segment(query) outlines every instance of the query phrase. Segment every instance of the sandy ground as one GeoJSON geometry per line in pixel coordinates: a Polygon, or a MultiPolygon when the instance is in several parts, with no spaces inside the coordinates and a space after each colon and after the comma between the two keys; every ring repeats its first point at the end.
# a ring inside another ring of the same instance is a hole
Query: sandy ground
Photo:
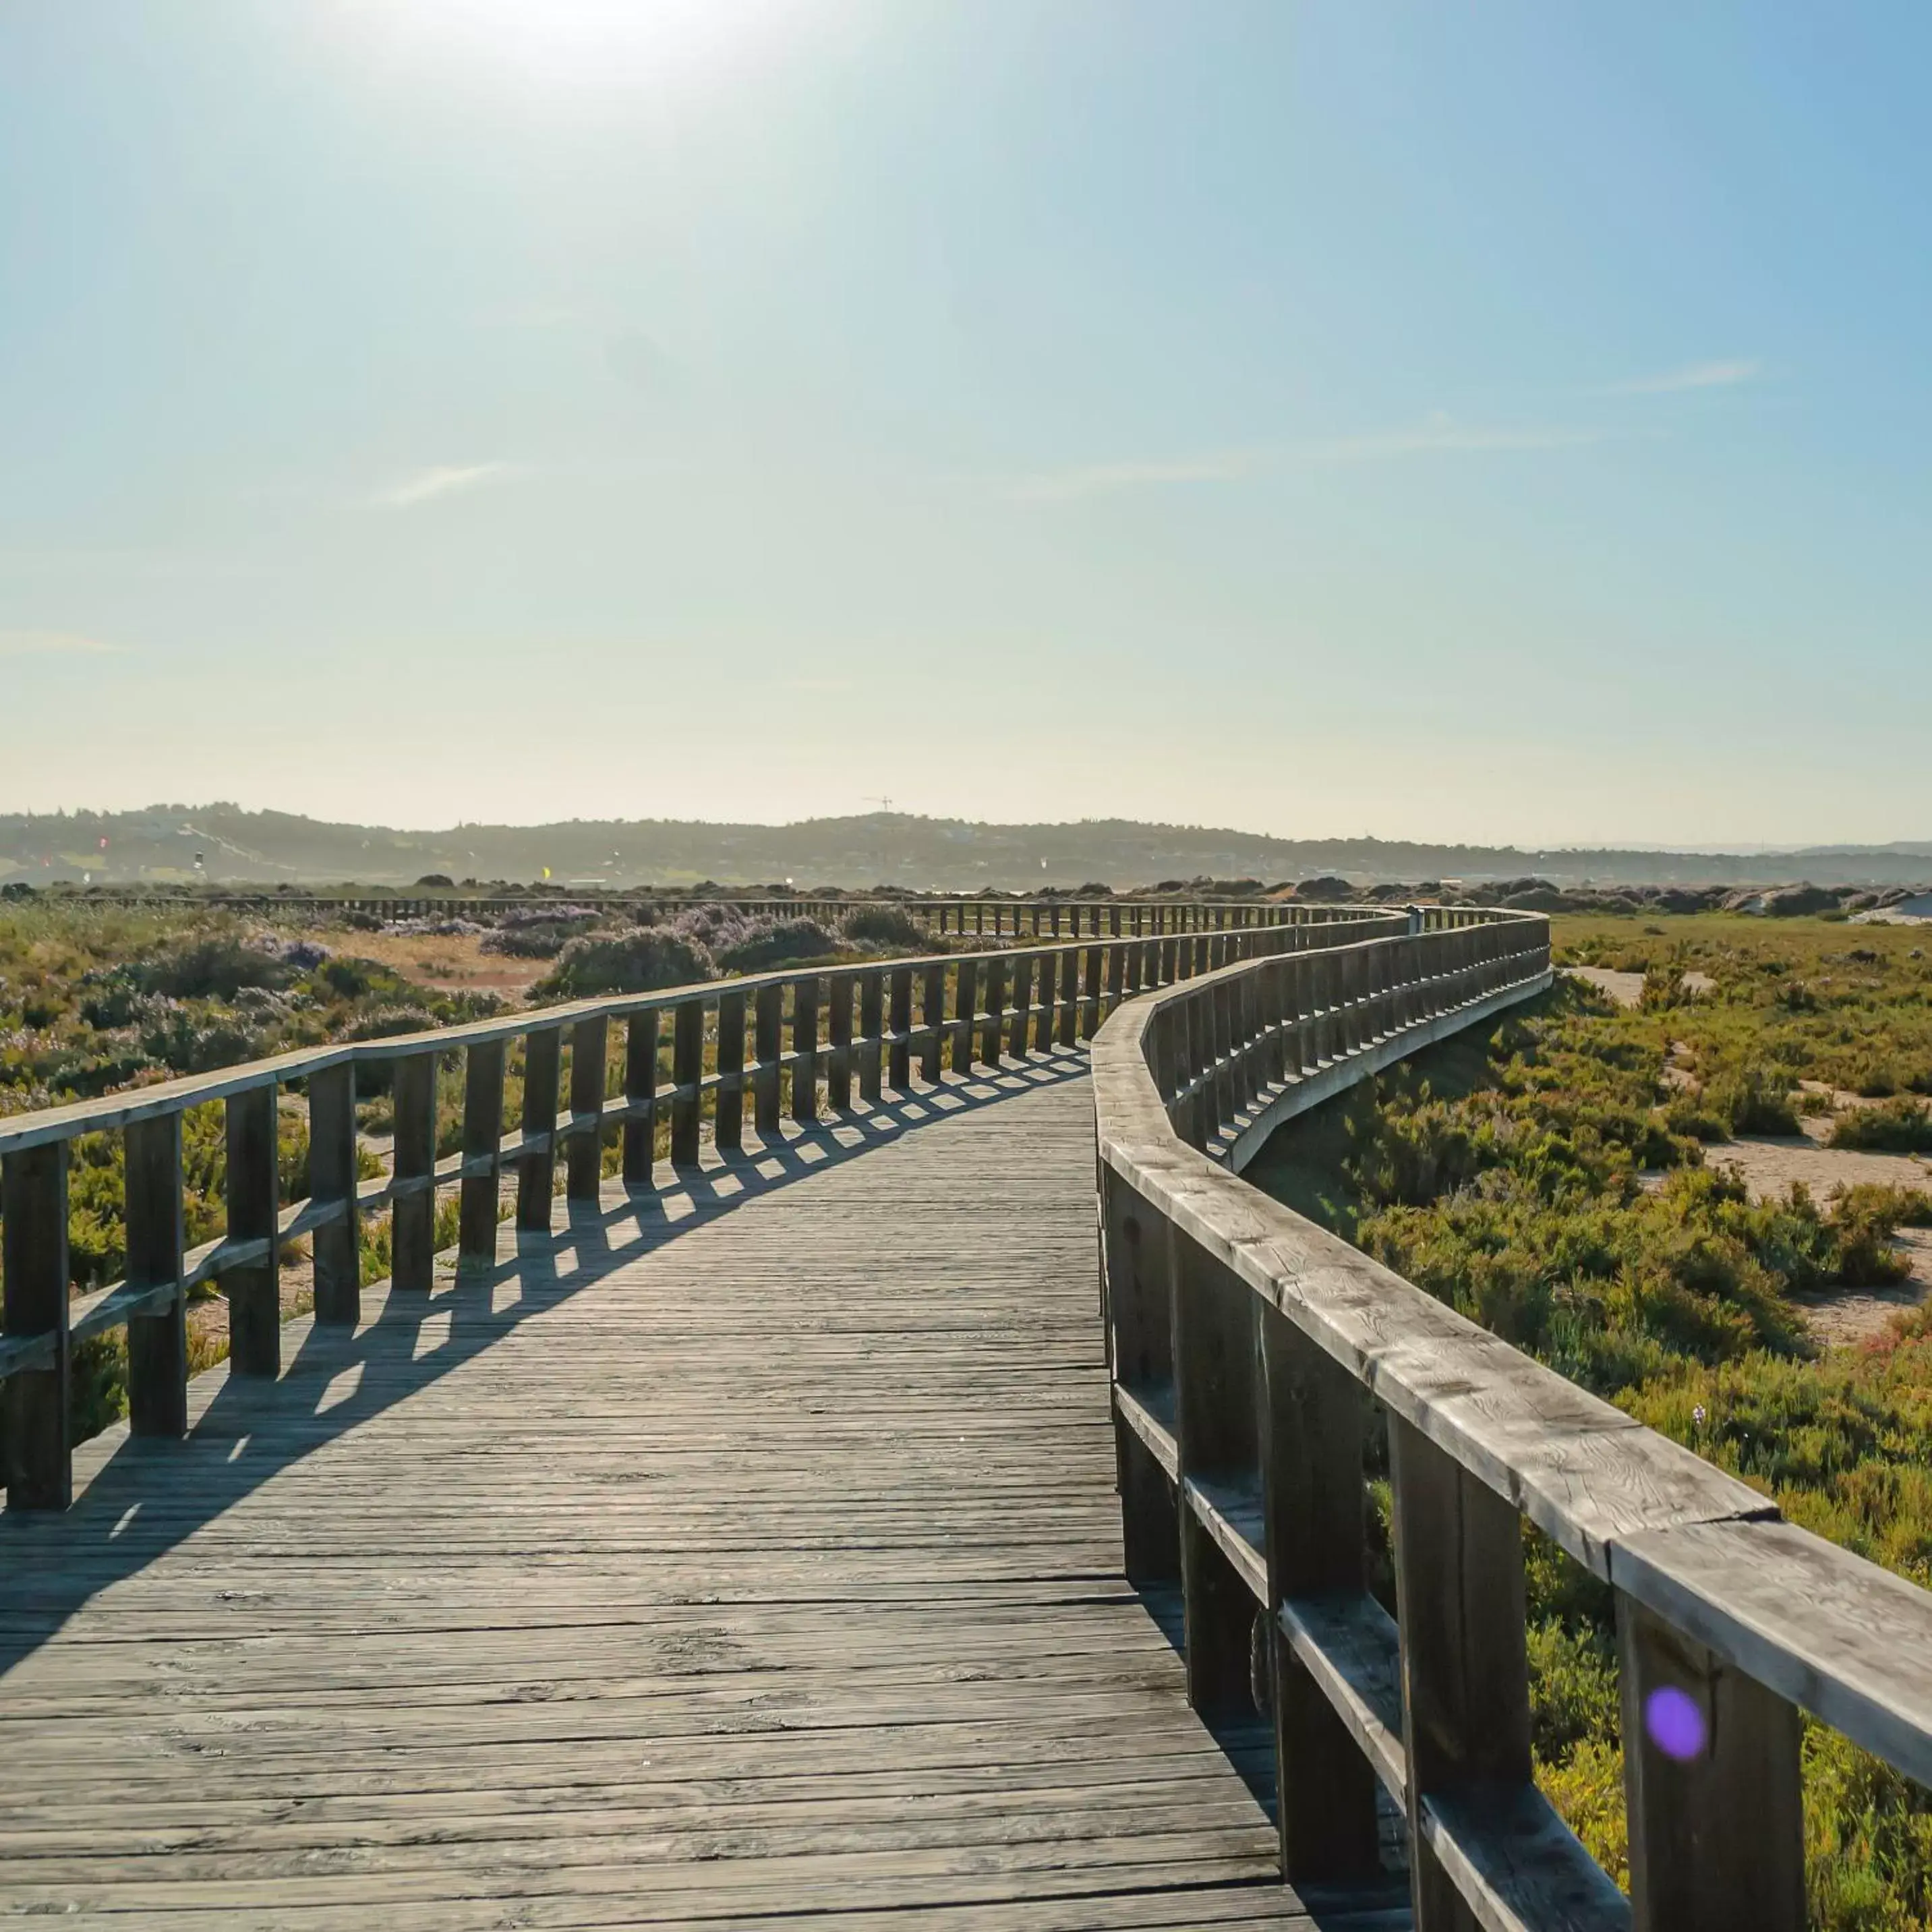
{"type": "MultiPolygon", "coordinates": [[[[1574,967],[1564,969],[1570,976],[1593,986],[1619,1006],[1635,1009],[1640,1004],[1645,976],[1641,973],[1594,967],[1574,967]]],[[[1685,990],[1696,995],[1714,992],[1715,982],[1708,975],[1693,970],[1683,974],[1682,984],[1685,990]]]]}
{"type": "MultiPolygon", "coordinates": [[[[1742,1138],[1707,1150],[1707,1165],[1736,1173],[1754,1199],[1783,1196],[1794,1184],[1802,1184],[1821,1203],[1840,1188],[1867,1182],[1932,1192],[1932,1164],[1912,1156],[1829,1148],[1822,1144],[1833,1125],[1832,1114],[1803,1116],[1800,1137],[1742,1138]]],[[[1828,1294],[1798,1298],[1814,1338],[1826,1347],[1854,1344],[1883,1332],[1894,1316],[1932,1298],[1932,1229],[1901,1230],[1898,1245],[1911,1256],[1912,1271],[1905,1280],[1890,1288],[1841,1291],[1828,1294]]],[[[1620,1005],[1634,1008],[1641,1000],[1642,975],[1598,968],[1572,968],[1570,974],[1598,988],[1620,1005]]],[[[1685,1044],[1673,1041],[1664,1077],[1672,1088],[1694,1086],[1685,1044]]],[[[1803,1090],[1826,1096],[1836,1112],[1871,1103],[1856,1095],[1804,1081],[1803,1090]]],[[[1686,974],[1684,984],[1693,991],[1708,991],[1712,983],[1706,975],[1686,974]]]]}
{"type": "Polygon", "coordinates": [[[534,982],[548,972],[553,962],[546,959],[525,959],[483,952],[480,935],[413,935],[362,932],[346,927],[320,930],[316,936],[334,952],[380,963],[427,987],[442,992],[488,991],[513,1002],[521,1002],[534,982]]]}

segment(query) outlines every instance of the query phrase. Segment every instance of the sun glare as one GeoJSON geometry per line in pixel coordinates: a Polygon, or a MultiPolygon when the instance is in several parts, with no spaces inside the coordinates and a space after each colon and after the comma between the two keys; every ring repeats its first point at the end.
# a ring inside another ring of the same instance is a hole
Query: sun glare
{"type": "Polygon", "coordinates": [[[808,0],[354,0],[344,10],[364,51],[386,62],[430,64],[448,76],[464,68],[516,88],[626,92],[694,86],[724,78],[742,65],[772,55],[788,26],[805,11],[808,0]]]}

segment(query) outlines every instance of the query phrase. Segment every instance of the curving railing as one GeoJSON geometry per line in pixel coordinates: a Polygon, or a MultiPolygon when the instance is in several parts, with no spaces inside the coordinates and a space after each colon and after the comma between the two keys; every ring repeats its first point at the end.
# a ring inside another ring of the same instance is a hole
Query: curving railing
{"type": "Polygon", "coordinates": [[[1094,1048],[1102,1256],[1126,1562],[1135,1581],[1181,1590],[1190,1695],[1208,1714],[1268,1707],[1275,1736],[1282,1864],[1298,1885],[1360,1879],[1377,1869],[1377,1783],[1406,1814],[1418,1932],[1560,1928],[1794,1932],[1805,1924],[1799,1706],[1922,1783],[1932,1782],[1932,1595],[1782,1520],[1769,1499],[1534,1361],[1238,1177],[1272,1127],[1387,1063],[1539,991],[1550,980],[1546,921],[1492,913],[1456,929],[1372,936],[1335,950],[1248,960],[1124,1005],[1094,1048]],[[1592,1862],[1532,1784],[1522,1517],[1616,1592],[1631,1886],[1628,1899],[1592,1862]],[[1364,1460],[1372,1403],[1387,1420],[1397,1616],[1391,1619],[1367,1588],[1364,1460]]]}
{"type": "Polygon", "coordinates": [[[1131,910],[1098,902],[1105,917],[1081,941],[788,969],[668,989],[543,1007],[430,1032],[326,1046],[0,1121],[0,1474],[10,1509],[65,1508],[73,1493],[68,1410],[74,1345],[125,1326],[130,1427],[136,1436],[179,1436],[187,1426],[187,1296],[212,1280],[228,1299],[232,1372],[273,1376],[280,1364],[279,1261],[284,1244],[311,1239],[316,1321],[352,1324],[359,1316],[362,1222],[383,1210],[391,1216],[392,1286],[406,1293],[432,1286],[438,1194],[458,1198],[458,1264],[494,1258],[502,1176],[514,1172],[518,1228],[548,1231],[560,1154],[568,1198],[596,1199],[607,1141],[621,1141],[621,1174],[633,1188],[652,1185],[662,1124],[673,1167],[697,1160],[706,1122],[718,1148],[742,1147],[747,1107],[760,1135],[851,1106],[920,1080],[1090,1037],[1113,1008],[1138,992],[1264,953],[1347,943],[1405,923],[1406,914],[1280,904],[1229,909],[1171,905],[1131,910]],[[69,1150],[77,1137],[104,1132],[124,1136],[126,1277],[83,1299],[70,1295],[69,1150]],[[196,1247],[184,1246],[182,1118],[191,1107],[225,1104],[225,1232],[196,1247]],[[395,1131],[388,1172],[358,1176],[358,1072],[392,1096],[395,1131]],[[278,1159],[280,1097],[298,1089],[308,1114],[308,1195],[283,1199],[278,1159]],[[460,1148],[438,1158],[437,1081],[458,1055],[464,1066],[460,1148]],[[520,1120],[505,1132],[506,1078],[521,1076],[520,1120]]]}
{"type": "Polygon", "coordinates": [[[49,890],[44,902],[64,908],[173,910],[208,910],[325,917],[358,912],[392,919],[491,917],[568,905],[607,914],[634,914],[646,906],[658,917],[719,904],[742,916],[775,919],[809,917],[830,923],[866,906],[901,910],[928,934],[1057,939],[1082,937],[1138,938],[1236,930],[1292,924],[1322,908],[1278,900],[959,895],[911,897],[892,893],[770,896],[730,889],[705,893],[640,887],[626,893],[548,886],[541,895],[482,895],[458,890],[387,892],[350,888],[334,893],[62,887],[49,890]]]}

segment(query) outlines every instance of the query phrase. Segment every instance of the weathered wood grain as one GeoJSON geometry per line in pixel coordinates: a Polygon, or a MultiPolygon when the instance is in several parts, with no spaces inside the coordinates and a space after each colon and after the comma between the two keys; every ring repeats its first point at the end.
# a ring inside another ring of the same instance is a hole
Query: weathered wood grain
{"type": "Polygon", "coordinates": [[[10,1519],[0,1552],[0,1910],[76,1923],[425,1932],[471,1927],[900,1923],[978,1932],[1308,1923],[1276,1875],[1273,1828],[1224,1754],[1187,1708],[1181,1664],[1121,1574],[1106,1372],[1093,1292],[1091,1101],[1079,1058],[1063,1054],[902,1097],[682,1170],[658,1192],[607,1185],[598,1204],[568,1202],[553,1233],[501,1228],[491,1264],[458,1274],[444,1256],[428,1296],[369,1290],[358,1328],[291,1324],[281,1379],[196,1378],[186,1442],[135,1442],[118,1430],[78,1452],[83,1489],[68,1516],[10,1519]]]}

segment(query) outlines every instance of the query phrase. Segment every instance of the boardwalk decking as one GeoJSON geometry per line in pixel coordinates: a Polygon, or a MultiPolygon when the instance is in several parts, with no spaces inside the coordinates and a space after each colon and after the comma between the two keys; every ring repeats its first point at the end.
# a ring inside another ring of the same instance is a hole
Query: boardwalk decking
{"type": "Polygon", "coordinates": [[[648,1196],[614,1189],[545,1240],[505,1233],[496,1269],[416,1297],[371,1295],[357,1333],[294,1328],[279,1384],[200,1378],[185,1443],[104,1439],[81,1457],[88,1486],[68,1516],[7,1520],[0,1540],[0,1918],[54,1915],[66,1923],[418,1932],[447,1928],[911,1924],[949,1929],[1290,1926],[1308,1922],[1276,1880],[1273,1829],[1226,1756],[1186,1707],[1180,1662],[1122,1576],[1107,1384],[1096,1304],[1092,1102],[1082,1058],[1064,1054],[801,1135],[648,1196]]]}

